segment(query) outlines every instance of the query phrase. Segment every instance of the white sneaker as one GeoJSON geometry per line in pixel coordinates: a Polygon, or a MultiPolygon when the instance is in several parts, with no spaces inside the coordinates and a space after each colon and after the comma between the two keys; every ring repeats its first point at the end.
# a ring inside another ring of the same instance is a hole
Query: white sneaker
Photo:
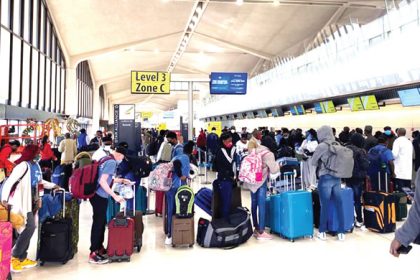
{"type": "Polygon", "coordinates": [[[359,222],[356,221],[355,223],[355,227],[360,228],[363,226],[363,223],[359,222]]]}
{"type": "Polygon", "coordinates": [[[172,238],[170,237],[166,237],[165,241],[165,245],[172,245],[172,238]]]}
{"type": "Polygon", "coordinates": [[[360,228],[360,230],[364,231],[364,232],[368,230],[365,226],[366,225],[362,225],[360,228]]]}
{"type": "Polygon", "coordinates": [[[338,236],[338,240],[341,241],[345,241],[345,234],[341,233],[339,233],[338,236]]]}
{"type": "Polygon", "coordinates": [[[323,241],[326,241],[327,240],[326,233],[324,232],[319,232],[317,236],[318,238],[319,239],[323,241]]]}

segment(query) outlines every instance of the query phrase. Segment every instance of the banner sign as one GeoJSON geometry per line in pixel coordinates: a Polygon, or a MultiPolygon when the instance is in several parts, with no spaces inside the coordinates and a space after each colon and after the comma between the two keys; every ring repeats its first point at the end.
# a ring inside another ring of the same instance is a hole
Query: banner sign
{"type": "Polygon", "coordinates": [[[135,104],[114,104],[114,129],[115,145],[122,142],[126,142],[128,145],[130,150],[134,150],[138,147],[139,143],[136,143],[140,137],[136,137],[135,116],[135,104]]]}

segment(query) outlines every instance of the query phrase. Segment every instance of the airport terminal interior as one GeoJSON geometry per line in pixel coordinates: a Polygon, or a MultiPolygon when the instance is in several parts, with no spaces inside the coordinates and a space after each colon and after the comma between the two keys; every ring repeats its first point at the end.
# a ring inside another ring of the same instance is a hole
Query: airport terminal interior
{"type": "Polygon", "coordinates": [[[0,0],[0,280],[156,278],[191,279],[237,278],[248,279],[272,278],[351,279],[403,279],[420,275],[420,209],[415,202],[420,196],[420,45],[420,0],[0,0]]]}

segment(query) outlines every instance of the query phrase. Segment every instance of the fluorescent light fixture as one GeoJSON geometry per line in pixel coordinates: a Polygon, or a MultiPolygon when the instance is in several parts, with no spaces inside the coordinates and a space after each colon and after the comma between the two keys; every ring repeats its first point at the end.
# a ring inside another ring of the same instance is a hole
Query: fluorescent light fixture
{"type": "Polygon", "coordinates": [[[193,23],[192,21],[189,26],[190,29],[193,29],[195,25],[194,21],[193,23]]]}
{"type": "Polygon", "coordinates": [[[275,6],[279,6],[280,5],[280,1],[278,0],[273,0],[273,5],[275,6]]]}
{"type": "Polygon", "coordinates": [[[159,54],[160,53],[159,49],[156,48],[154,51],[155,54],[159,54]]]}
{"type": "Polygon", "coordinates": [[[197,5],[196,12],[198,14],[200,14],[202,11],[202,7],[200,4],[198,7],[197,5]]]}
{"type": "Polygon", "coordinates": [[[242,5],[244,2],[244,0],[236,0],[236,4],[238,5],[242,5]]]}
{"type": "Polygon", "coordinates": [[[198,20],[198,16],[196,15],[194,15],[191,21],[194,23],[196,23],[198,20]]]}

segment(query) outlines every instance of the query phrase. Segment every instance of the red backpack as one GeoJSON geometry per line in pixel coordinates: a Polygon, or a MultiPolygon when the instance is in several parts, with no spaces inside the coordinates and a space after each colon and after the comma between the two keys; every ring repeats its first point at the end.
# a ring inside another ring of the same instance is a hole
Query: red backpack
{"type": "Polygon", "coordinates": [[[88,199],[92,198],[95,194],[98,186],[99,167],[107,161],[115,158],[112,156],[107,156],[98,161],[93,161],[92,164],[89,164],[81,168],[74,169],[72,176],[70,177],[69,184],[70,191],[75,199],[88,199]]]}

